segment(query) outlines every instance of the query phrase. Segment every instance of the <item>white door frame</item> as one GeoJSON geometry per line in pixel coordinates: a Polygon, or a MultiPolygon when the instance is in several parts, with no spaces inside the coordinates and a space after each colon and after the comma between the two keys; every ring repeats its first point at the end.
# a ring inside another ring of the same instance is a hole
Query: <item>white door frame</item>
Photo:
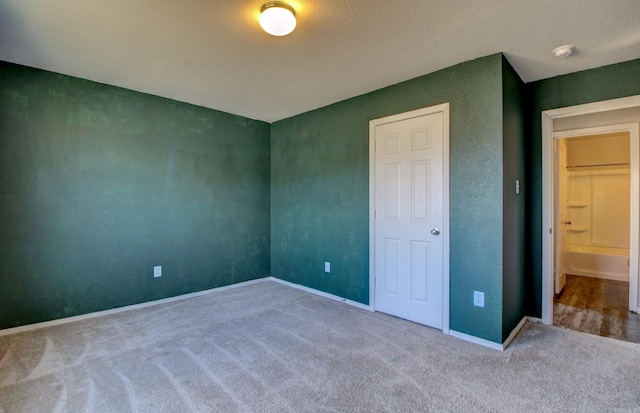
{"type": "Polygon", "coordinates": [[[566,173],[567,150],[566,146],[561,146],[560,143],[567,143],[563,141],[555,140],[554,145],[554,189],[554,244],[554,263],[554,293],[558,294],[566,284],[566,255],[561,247],[566,246],[567,237],[566,228],[561,226],[556,230],[558,223],[568,219],[567,214],[566,196],[562,199],[568,189],[566,183],[566,173]],[[560,244],[560,248],[556,247],[560,244]],[[557,184],[562,181],[562,184],[557,184]]]}
{"type": "Polygon", "coordinates": [[[375,208],[375,127],[385,124],[442,112],[443,116],[443,221],[442,229],[443,249],[442,318],[442,331],[448,335],[450,331],[450,262],[449,211],[449,179],[450,173],[449,168],[450,148],[450,107],[449,103],[438,105],[372,120],[369,124],[370,133],[369,140],[370,192],[369,209],[369,285],[369,300],[371,310],[375,311],[375,290],[374,286],[375,264],[375,225],[375,208]]]}
{"type": "MultiPolygon", "coordinates": [[[[556,119],[636,107],[640,107],[640,96],[635,96],[544,111],[541,113],[542,129],[542,303],[542,322],[546,324],[552,324],[553,320],[553,244],[554,240],[553,199],[553,145],[554,141],[553,122],[556,119]]],[[[637,230],[640,224],[638,220],[638,213],[634,214],[632,208],[631,227],[637,229],[631,232],[635,239],[631,239],[630,252],[635,244],[635,254],[630,255],[637,257],[639,253],[638,249],[639,235],[637,230]]],[[[637,312],[638,287],[637,282],[638,278],[637,273],[635,277],[630,277],[630,290],[635,287],[636,307],[637,312]],[[631,279],[635,279],[635,286],[631,284],[631,279]]],[[[631,189],[638,191],[639,182],[637,180],[638,173],[631,173],[631,189]]],[[[631,141],[631,149],[633,150],[635,144],[631,141]]],[[[636,153],[638,148],[636,139],[635,148],[636,153]]],[[[638,210],[637,204],[634,210],[638,210]]]]}

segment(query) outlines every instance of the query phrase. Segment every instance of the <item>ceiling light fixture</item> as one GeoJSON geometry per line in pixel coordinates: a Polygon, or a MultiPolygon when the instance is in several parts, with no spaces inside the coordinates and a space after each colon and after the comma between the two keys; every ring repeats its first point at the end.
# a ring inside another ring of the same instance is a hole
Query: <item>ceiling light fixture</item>
{"type": "Polygon", "coordinates": [[[564,45],[558,47],[553,50],[554,57],[565,58],[571,55],[575,49],[575,45],[564,45]]]}
{"type": "Polygon", "coordinates": [[[289,5],[283,2],[276,1],[266,3],[261,7],[259,21],[261,27],[268,33],[274,36],[284,36],[292,32],[296,26],[295,10],[289,5]]]}

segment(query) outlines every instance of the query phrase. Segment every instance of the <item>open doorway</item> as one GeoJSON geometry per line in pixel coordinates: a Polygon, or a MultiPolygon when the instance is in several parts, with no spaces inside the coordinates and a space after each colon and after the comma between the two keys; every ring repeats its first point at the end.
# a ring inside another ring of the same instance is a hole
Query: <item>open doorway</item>
{"type": "MultiPolygon", "coordinates": [[[[543,239],[542,261],[543,265],[542,282],[542,321],[547,324],[552,324],[554,319],[554,299],[557,285],[563,282],[556,283],[557,266],[567,264],[557,261],[563,258],[556,256],[556,244],[563,241],[557,238],[558,233],[567,228],[570,220],[566,216],[561,221],[560,211],[553,207],[558,194],[554,192],[554,174],[556,141],[574,137],[601,136],[608,134],[627,131],[629,135],[630,158],[629,173],[630,188],[629,251],[628,263],[629,269],[627,313],[637,317],[639,289],[638,284],[638,264],[640,229],[640,182],[638,160],[640,156],[639,136],[640,114],[640,96],[625,98],[545,111],[542,113],[543,183],[542,187],[543,225],[542,229],[543,239]]],[[[606,291],[606,286],[582,286],[583,289],[606,291]]],[[[565,271],[568,275],[566,280],[574,285],[573,273],[565,271]]],[[[593,277],[582,277],[612,282],[616,281],[593,277]]],[[[579,234],[581,229],[576,224],[574,232],[579,234]]],[[[579,206],[577,200],[574,209],[587,208],[579,206]]]]}
{"type": "Polygon", "coordinates": [[[631,199],[631,169],[630,132],[622,125],[614,125],[609,132],[603,128],[571,130],[554,134],[554,225],[555,231],[554,254],[554,287],[553,324],[578,331],[640,343],[640,316],[630,313],[630,285],[631,199]]]}

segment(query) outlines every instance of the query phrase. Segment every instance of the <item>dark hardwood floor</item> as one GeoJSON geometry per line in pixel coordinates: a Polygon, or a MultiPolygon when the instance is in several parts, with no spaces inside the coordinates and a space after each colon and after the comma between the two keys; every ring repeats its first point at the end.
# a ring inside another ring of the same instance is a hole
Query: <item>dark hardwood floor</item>
{"type": "Polygon", "coordinates": [[[625,282],[600,279],[571,275],[567,275],[567,283],[560,295],[555,298],[553,324],[559,326],[587,333],[640,343],[640,315],[628,312],[629,283],[625,282]]]}

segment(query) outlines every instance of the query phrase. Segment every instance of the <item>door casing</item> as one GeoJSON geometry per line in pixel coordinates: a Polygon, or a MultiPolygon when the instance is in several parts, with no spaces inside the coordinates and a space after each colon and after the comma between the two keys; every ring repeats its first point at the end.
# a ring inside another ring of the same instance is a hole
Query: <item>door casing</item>
{"type": "Polygon", "coordinates": [[[369,209],[369,299],[371,309],[375,312],[375,290],[374,286],[375,264],[374,248],[375,236],[375,208],[375,132],[376,126],[441,112],[443,113],[443,191],[442,195],[443,209],[443,222],[441,234],[443,238],[443,248],[442,317],[442,331],[446,334],[450,334],[450,271],[449,202],[449,179],[450,173],[449,169],[450,147],[450,107],[449,103],[438,105],[371,120],[369,124],[369,164],[370,168],[369,209]]]}
{"type": "MultiPolygon", "coordinates": [[[[557,119],[630,108],[640,107],[640,95],[544,111],[541,113],[542,129],[542,275],[541,319],[543,323],[551,325],[553,321],[553,292],[554,288],[553,271],[554,238],[555,234],[553,214],[554,214],[553,199],[553,149],[554,141],[553,120],[557,119]]],[[[630,243],[631,259],[630,267],[638,268],[639,240],[638,228],[640,227],[639,216],[632,208],[631,225],[634,229],[630,243]]],[[[638,312],[638,296],[640,292],[638,286],[638,273],[633,278],[630,272],[630,287],[635,293],[635,311],[638,312]]],[[[639,191],[638,173],[632,170],[631,179],[632,190],[639,191]]],[[[632,135],[631,142],[631,150],[637,152],[638,148],[637,138],[634,144],[632,135]]],[[[630,308],[634,303],[630,299],[630,308]]],[[[556,132],[557,137],[563,136],[556,132]]],[[[639,211],[637,204],[635,211],[639,211]]]]}
{"type": "Polygon", "coordinates": [[[555,143],[556,148],[555,152],[554,169],[554,194],[556,195],[554,199],[554,224],[556,229],[555,234],[555,245],[560,246],[555,248],[554,281],[554,293],[558,295],[566,284],[566,254],[565,250],[566,242],[566,229],[563,222],[567,219],[566,196],[567,187],[566,186],[566,141],[562,140],[556,140],[555,143]]]}

